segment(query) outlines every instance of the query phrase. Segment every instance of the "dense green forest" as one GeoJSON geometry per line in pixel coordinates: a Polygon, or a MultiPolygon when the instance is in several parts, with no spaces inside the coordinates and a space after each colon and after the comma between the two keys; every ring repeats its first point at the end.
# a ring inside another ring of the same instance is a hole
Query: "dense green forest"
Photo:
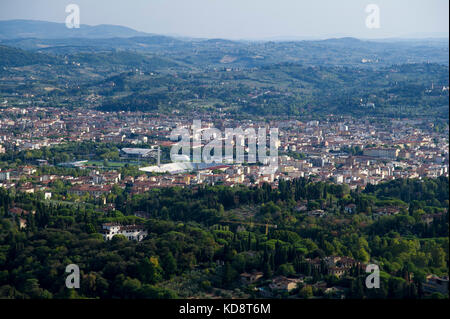
{"type": "MultiPolygon", "coordinates": [[[[301,179],[280,182],[277,190],[266,184],[259,188],[212,186],[155,189],[142,195],[131,196],[128,188],[116,192],[113,199],[116,205],[116,211],[104,212],[92,207],[46,203],[32,194],[11,193],[0,188],[0,297],[29,298],[168,298],[219,295],[225,297],[238,296],[259,297],[252,286],[241,286],[238,274],[256,270],[264,272],[264,283],[279,275],[291,276],[304,275],[312,282],[323,281],[346,288],[348,298],[424,298],[422,284],[427,274],[448,275],[448,231],[449,179],[443,177],[435,179],[413,180],[396,180],[378,185],[368,185],[365,190],[349,190],[347,186],[301,179]],[[364,285],[364,272],[355,267],[346,276],[338,278],[311,267],[307,260],[333,255],[351,257],[364,263],[375,262],[381,269],[381,289],[368,290],[364,285]],[[129,241],[119,235],[105,242],[99,233],[102,223],[144,224],[150,235],[141,242],[129,241]],[[82,274],[80,290],[65,289],[65,266],[73,263],[79,265],[82,274]],[[27,228],[19,229],[17,219],[8,214],[9,208],[17,205],[36,214],[27,214],[27,228]],[[239,222],[251,221],[276,224],[266,235],[263,227],[240,227],[239,222]],[[397,207],[400,211],[396,216],[375,217],[374,213],[379,207],[397,207]],[[300,203],[305,203],[307,211],[321,209],[327,212],[326,217],[318,218],[297,209],[300,203]],[[430,214],[437,217],[430,223],[424,223],[423,217],[430,214]],[[355,203],[355,212],[349,213],[343,208],[355,203]],[[144,219],[133,215],[138,211],[146,213],[148,218],[144,219]]],[[[300,287],[289,294],[296,297],[323,296],[323,291],[316,289],[312,291],[300,287]]]]}

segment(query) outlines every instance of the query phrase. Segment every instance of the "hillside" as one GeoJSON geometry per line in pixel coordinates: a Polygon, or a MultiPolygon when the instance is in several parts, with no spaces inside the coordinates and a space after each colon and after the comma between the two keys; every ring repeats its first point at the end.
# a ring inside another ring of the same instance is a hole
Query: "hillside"
{"type": "Polygon", "coordinates": [[[0,21],[0,34],[8,34],[8,39],[0,40],[0,95],[13,105],[23,105],[23,98],[31,94],[43,105],[79,106],[111,111],[150,111],[171,112],[175,110],[183,113],[224,111],[236,116],[323,116],[330,113],[363,116],[368,114],[385,117],[420,116],[431,116],[448,119],[448,41],[368,41],[352,38],[341,38],[316,41],[252,42],[218,39],[181,39],[158,35],[136,36],[136,31],[114,26],[85,27],[79,30],[84,37],[58,37],[68,30],[62,25],[32,21],[0,21]],[[31,26],[36,26],[34,38],[25,38],[31,26]]]}
{"type": "Polygon", "coordinates": [[[384,40],[370,41],[351,38],[340,38],[317,41],[268,41],[264,42],[234,41],[219,39],[183,39],[160,35],[142,33],[125,27],[105,25],[95,26],[83,26],[79,29],[67,29],[64,24],[48,22],[23,20],[12,20],[10,21],[0,21],[0,44],[27,50],[56,54],[73,54],[81,52],[95,52],[125,50],[163,55],[197,67],[225,67],[248,68],[287,62],[308,65],[346,66],[370,68],[381,68],[395,64],[431,62],[430,63],[448,64],[449,58],[448,41],[431,40],[384,40]]]}
{"type": "Polygon", "coordinates": [[[57,58],[43,54],[34,52],[31,52],[15,48],[0,45],[0,67],[14,67],[27,65],[38,64],[44,64],[53,63],[58,60],[57,58]]]}
{"type": "Polygon", "coordinates": [[[49,39],[72,38],[108,38],[125,37],[142,36],[147,34],[123,26],[107,25],[100,25],[96,26],[82,25],[77,30],[76,28],[72,29],[67,28],[64,23],[60,23],[32,20],[7,20],[5,21],[0,21],[0,39],[11,39],[26,38],[49,39]]]}

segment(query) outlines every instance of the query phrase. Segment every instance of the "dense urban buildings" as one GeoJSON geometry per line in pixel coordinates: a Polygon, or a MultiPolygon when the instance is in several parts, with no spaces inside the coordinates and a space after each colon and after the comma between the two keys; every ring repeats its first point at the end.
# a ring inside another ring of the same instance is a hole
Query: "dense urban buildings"
{"type": "MultiPolygon", "coordinates": [[[[174,182],[180,185],[203,184],[220,184],[232,186],[238,184],[250,186],[267,182],[275,186],[280,179],[289,180],[301,177],[309,177],[316,181],[332,181],[338,184],[347,184],[352,189],[399,178],[415,178],[448,176],[449,152],[447,131],[435,131],[433,123],[421,119],[407,120],[378,121],[372,118],[330,117],[325,121],[274,120],[269,123],[255,120],[228,120],[226,125],[231,128],[244,126],[243,128],[275,127],[279,129],[278,170],[271,174],[264,174],[264,166],[229,163],[213,163],[209,165],[195,165],[191,163],[172,164],[169,155],[164,159],[165,163],[157,165],[158,149],[164,148],[169,149],[175,142],[170,140],[170,132],[176,128],[191,128],[192,119],[174,115],[169,117],[159,114],[132,113],[122,118],[120,113],[92,111],[74,114],[64,108],[10,108],[1,110],[0,129],[3,152],[15,151],[32,154],[33,158],[14,169],[1,169],[0,179],[4,187],[11,188],[24,177],[33,176],[34,191],[45,189],[45,185],[38,183],[49,179],[67,179],[67,176],[39,176],[35,173],[37,168],[48,165],[48,159],[36,157],[40,150],[53,147],[70,142],[75,143],[92,142],[116,144],[102,159],[123,165],[127,163],[141,167],[143,171],[152,171],[140,162],[152,164],[160,174],[148,177],[142,176],[135,183],[137,192],[144,187],[170,186],[174,182]],[[134,147],[124,147],[120,145],[133,145],[134,147]]],[[[95,185],[119,185],[124,188],[127,176],[110,178],[114,171],[110,164],[105,166],[90,159],[89,154],[85,157],[67,158],[67,162],[51,163],[55,165],[93,169],[101,168],[103,172],[82,181],[75,179],[72,183],[78,195],[86,191],[98,196],[107,191],[107,187],[96,192],[88,187],[95,185]]],[[[219,113],[215,118],[211,116],[203,123],[205,127],[225,126],[219,113]]],[[[204,147],[207,142],[203,140],[200,146],[204,147]]]]}

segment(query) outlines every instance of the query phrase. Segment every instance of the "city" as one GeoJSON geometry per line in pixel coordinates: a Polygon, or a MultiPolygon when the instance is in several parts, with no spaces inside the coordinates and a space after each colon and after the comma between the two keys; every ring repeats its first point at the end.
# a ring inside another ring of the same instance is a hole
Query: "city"
{"type": "Polygon", "coordinates": [[[113,310],[125,299],[140,300],[146,309],[162,308],[168,317],[278,316],[284,308],[294,312],[308,305],[320,311],[373,299],[385,310],[386,300],[410,300],[416,308],[428,301],[449,301],[449,92],[448,2],[415,0],[366,4],[359,0],[348,0],[345,6],[331,0],[299,1],[248,0],[249,4],[201,0],[187,4],[178,0],[159,2],[137,0],[131,5],[121,1],[80,1],[64,5],[51,0],[28,2],[7,0],[0,7],[0,299],[111,300],[113,310]],[[421,18],[411,23],[408,14],[421,18]]]}
{"type": "MultiPolygon", "coordinates": [[[[290,180],[302,177],[308,177],[315,181],[328,181],[349,185],[350,189],[363,188],[368,184],[376,185],[381,182],[401,178],[415,178],[448,176],[449,157],[448,130],[437,130],[433,123],[421,119],[408,120],[378,121],[372,118],[358,119],[341,116],[328,117],[326,121],[274,120],[267,124],[262,120],[236,120],[221,121],[224,115],[218,114],[216,118],[210,117],[203,121],[204,127],[220,127],[242,125],[246,128],[279,127],[279,166],[277,172],[266,175],[261,165],[235,164],[218,163],[196,167],[160,168],[154,176],[141,175],[133,184],[133,192],[138,193],[153,187],[161,187],[173,185],[186,186],[193,184],[220,184],[230,186],[241,184],[248,186],[262,185],[265,181],[275,188],[279,179],[290,180]]],[[[57,108],[37,108],[15,108],[1,109],[2,115],[0,121],[1,153],[7,158],[8,151],[23,153],[25,157],[23,163],[15,169],[1,169],[0,178],[3,187],[9,189],[25,179],[31,180],[23,186],[30,192],[39,191],[52,192],[42,182],[59,179],[86,189],[94,185],[117,185],[123,188],[133,177],[113,173],[126,164],[148,171],[141,163],[154,163],[157,159],[156,149],[167,149],[175,144],[170,138],[170,133],[177,127],[189,128],[192,122],[187,117],[158,115],[141,113],[132,113],[123,118],[121,113],[96,111],[74,114],[68,110],[57,108]],[[55,162],[55,158],[38,158],[44,148],[50,148],[69,142],[76,143],[90,142],[115,144],[114,148],[98,157],[78,155],[74,158],[65,158],[66,162],[55,162]],[[52,165],[87,169],[94,178],[80,178],[71,180],[70,176],[61,176],[36,173],[40,166],[52,165]],[[142,150],[134,154],[127,154],[124,150],[142,150]]],[[[166,153],[165,162],[171,162],[166,153]]],[[[107,186],[102,194],[107,195],[107,186]]]]}

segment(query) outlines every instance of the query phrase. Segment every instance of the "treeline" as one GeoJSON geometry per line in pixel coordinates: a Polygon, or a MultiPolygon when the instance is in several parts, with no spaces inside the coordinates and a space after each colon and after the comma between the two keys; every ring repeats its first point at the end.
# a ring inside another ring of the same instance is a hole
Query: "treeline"
{"type": "MultiPolygon", "coordinates": [[[[266,184],[259,188],[212,186],[155,189],[142,195],[131,196],[128,189],[116,192],[116,211],[104,212],[100,206],[84,205],[52,204],[42,201],[33,194],[17,194],[0,188],[0,296],[4,298],[69,298],[74,297],[99,298],[165,298],[202,296],[218,289],[242,289],[248,295],[256,295],[251,287],[242,287],[238,276],[243,272],[261,271],[264,275],[263,282],[268,283],[275,276],[307,276],[310,283],[324,281],[330,286],[337,285],[345,288],[349,298],[424,298],[422,284],[427,274],[448,275],[448,194],[438,191],[448,184],[448,178],[396,181],[351,191],[345,186],[302,179],[281,182],[276,190],[266,184]],[[364,288],[363,274],[358,268],[352,269],[348,275],[340,278],[330,275],[326,267],[314,268],[308,260],[328,256],[347,256],[363,263],[375,262],[382,270],[382,288],[376,292],[364,288]],[[129,241],[121,236],[115,236],[112,241],[105,242],[100,234],[102,223],[143,224],[150,235],[141,242],[129,241]],[[73,263],[79,265],[81,272],[81,290],[65,289],[65,266],[73,263]],[[399,214],[391,217],[373,218],[370,208],[392,202],[406,205],[399,214]],[[8,213],[12,207],[19,207],[31,213],[21,217],[26,221],[26,228],[19,229],[20,219],[8,213]],[[266,236],[264,227],[250,225],[244,221],[259,221],[263,223],[276,223],[278,227],[270,229],[266,236]],[[437,202],[414,194],[418,189],[435,192],[437,202]],[[422,221],[426,209],[436,214],[436,219],[429,223],[422,221]],[[308,211],[321,209],[328,214],[321,218],[308,216],[308,211]],[[345,205],[367,201],[364,205],[358,204],[355,212],[350,213],[344,210],[345,205]],[[138,211],[148,213],[148,220],[134,215],[138,211]],[[245,217],[241,212],[250,209],[254,213],[245,217]],[[391,196],[385,189],[396,189],[391,196]],[[229,220],[242,221],[237,223],[230,224],[229,220]],[[297,209],[306,205],[306,211],[297,209]]],[[[323,292],[306,285],[293,292],[300,297],[323,296],[323,292]]]]}

